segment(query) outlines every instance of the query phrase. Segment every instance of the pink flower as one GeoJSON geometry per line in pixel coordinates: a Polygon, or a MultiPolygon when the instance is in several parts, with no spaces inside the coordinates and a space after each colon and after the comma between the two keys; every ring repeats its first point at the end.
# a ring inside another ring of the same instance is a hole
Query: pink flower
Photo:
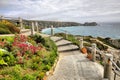
{"type": "Polygon", "coordinates": [[[27,51],[29,51],[33,54],[37,52],[39,49],[40,51],[42,47],[40,46],[37,47],[32,45],[31,43],[31,45],[27,43],[27,37],[23,35],[17,35],[14,39],[14,41],[12,45],[19,49],[21,54],[22,54],[23,57],[24,55],[27,51]]]}

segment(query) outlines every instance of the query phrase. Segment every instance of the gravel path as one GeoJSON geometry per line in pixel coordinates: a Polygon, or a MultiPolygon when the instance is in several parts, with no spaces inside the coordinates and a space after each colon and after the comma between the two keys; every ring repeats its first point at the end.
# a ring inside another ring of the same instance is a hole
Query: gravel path
{"type": "Polygon", "coordinates": [[[78,49],[78,47],[72,44],[70,44],[72,43],[68,41],[57,37],[52,37],[52,41],[53,40],[55,41],[57,46],[58,46],[58,51],[60,52],[59,54],[60,58],[58,62],[55,70],[53,74],[53,75],[48,77],[48,80],[102,80],[103,74],[103,67],[97,63],[95,62],[89,61],[86,57],[86,55],[81,53],[78,49]]]}

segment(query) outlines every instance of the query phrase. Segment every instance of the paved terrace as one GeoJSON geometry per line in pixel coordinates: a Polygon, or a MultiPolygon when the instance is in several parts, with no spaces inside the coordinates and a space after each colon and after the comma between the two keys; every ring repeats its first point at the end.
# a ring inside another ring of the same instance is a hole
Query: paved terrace
{"type": "Polygon", "coordinates": [[[53,75],[48,77],[48,80],[102,80],[103,76],[103,67],[99,64],[95,62],[93,62],[87,59],[85,54],[83,54],[79,51],[77,46],[72,44],[72,43],[68,41],[58,37],[52,37],[52,41],[53,40],[55,41],[57,46],[58,46],[59,55],[60,57],[55,70],[53,74],[53,75]]]}

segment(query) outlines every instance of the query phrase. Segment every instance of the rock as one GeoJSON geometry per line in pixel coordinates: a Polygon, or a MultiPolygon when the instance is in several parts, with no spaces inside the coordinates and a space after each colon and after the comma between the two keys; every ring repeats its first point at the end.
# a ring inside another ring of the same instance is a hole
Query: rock
{"type": "Polygon", "coordinates": [[[95,22],[86,22],[82,25],[87,26],[96,26],[98,24],[95,22]]]}
{"type": "Polygon", "coordinates": [[[49,74],[49,72],[46,72],[46,76],[50,75],[49,74]]]}
{"type": "Polygon", "coordinates": [[[110,43],[115,46],[115,47],[120,48],[120,40],[114,39],[110,39],[109,42],[110,43]]]}

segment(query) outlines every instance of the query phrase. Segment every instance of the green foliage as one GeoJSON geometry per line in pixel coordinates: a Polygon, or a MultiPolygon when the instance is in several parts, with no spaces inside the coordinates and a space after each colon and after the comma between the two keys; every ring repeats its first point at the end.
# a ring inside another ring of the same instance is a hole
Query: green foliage
{"type": "Polygon", "coordinates": [[[39,64],[35,62],[36,63],[31,64],[31,69],[36,70],[38,70],[39,66],[39,64]]]}
{"type": "MultiPolygon", "coordinates": [[[[23,43],[30,44],[27,46],[35,44],[36,48],[41,48],[38,50],[33,54],[29,52],[29,48],[24,54],[23,56],[21,53],[21,48],[14,47],[14,45],[18,44],[19,43],[12,44],[16,41],[12,41],[17,39],[13,39],[16,37],[3,38],[5,37],[1,38],[1,42],[3,39],[6,40],[5,46],[3,48],[2,52],[0,51],[1,64],[3,67],[1,69],[0,74],[4,77],[1,79],[14,80],[36,80],[36,77],[40,79],[41,80],[44,76],[46,71],[50,70],[55,61],[55,60],[57,56],[57,48],[55,44],[52,40],[49,39],[51,38],[42,38],[42,37],[38,35],[34,37],[32,36],[31,38],[27,38],[27,40],[23,43]],[[22,57],[23,63],[19,63],[16,61],[21,59],[18,57],[22,57]],[[3,51],[6,51],[6,53],[3,53],[3,51]],[[38,44],[35,43],[38,42],[38,44]],[[6,65],[8,66],[3,66],[6,65]],[[30,74],[27,74],[28,73],[30,74]],[[9,77],[6,77],[7,76],[9,77]]],[[[23,38],[22,40],[24,40],[23,38]]],[[[19,40],[18,42],[20,42],[19,40]]]]}
{"type": "Polygon", "coordinates": [[[6,20],[4,20],[0,22],[0,34],[5,34],[18,33],[20,32],[20,29],[19,29],[13,24],[6,20]]]}
{"type": "Polygon", "coordinates": [[[10,42],[6,42],[5,46],[4,44],[4,49],[10,52],[12,52],[12,44],[10,42]]]}
{"type": "Polygon", "coordinates": [[[21,75],[22,67],[21,69],[20,65],[16,65],[16,66],[9,68],[11,67],[2,68],[4,69],[0,71],[0,74],[5,76],[8,75],[10,75],[6,78],[4,79],[11,80],[21,80],[21,75]]]}
{"type": "Polygon", "coordinates": [[[43,43],[44,45],[45,41],[44,38],[43,38],[39,35],[36,34],[30,37],[34,39],[33,40],[37,41],[35,42],[38,43],[43,43]]]}
{"type": "Polygon", "coordinates": [[[12,43],[14,40],[14,36],[3,36],[5,37],[0,37],[1,38],[7,41],[8,42],[12,43]]]}
{"type": "Polygon", "coordinates": [[[12,53],[10,53],[4,50],[5,49],[0,49],[0,66],[9,65],[11,66],[15,64],[15,60],[16,60],[14,56],[13,57],[12,53]]]}
{"type": "Polygon", "coordinates": [[[20,31],[21,30],[16,27],[17,26],[11,25],[6,25],[12,34],[13,33],[19,33],[20,31]]]}
{"type": "Polygon", "coordinates": [[[6,63],[10,66],[11,66],[15,65],[16,61],[16,59],[12,53],[9,53],[7,56],[3,57],[6,63]]]}
{"type": "Polygon", "coordinates": [[[79,42],[73,35],[67,34],[67,39],[66,36],[64,33],[58,33],[56,34],[55,35],[55,36],[59,36],[64,38],[65,39],[69,40],[70,41],[74,44],[79,46],[79,42]]]}
{"type": "Polygon", "coordinates": [[[12,46],[12,44],[14,40],[13,41],[14,37],[12,36],[1,36],[0,38],[0,42],[4,43],[4,46],[2,47],[0,47],[8,51],[9,52],[11,52],[12,46]]]}
{"type": "Polygon", "coordinates": [[[14,77],[14,80],[19,79],[17,80],[21,80],[21,75],[22,67],[21,69],[20,65],[16,65],[15,64],[14,69],[11,70],[9,74],[14,77]]]}
{"type": "Polygon", "coordinates": [[[46,47],[47,50],[51,51],[55,51],[56,52],[57,51],[57,47],[53,41],[49,38],[45,38],[45,43],[41,43],[46,47]]]}
{"type": "Polygon", "coordinates": [[[38,76],[36,77],[40,80],[42,80],[45,74],[44,72],[40,72],[38,76]]]}
{"type": "Polygon", "coordinates": [[[33,75],[27,74],[21,79],[24,80],[36,80],[36,79],[33,75]]]}
{"type": "Polygon", "coordinates": [[[68,35],[68,38],[67,39],[72,42],[74,42],[72,43],[79,46],[79,41],[76,39],[75,38],[73,35],[68,35]]]}
{"type": "Polygon", "coordinates": [[[3,57],[7,55],[7,51],[3,50],[5,49],[0,49],[0,66],[8,65],[5,61],[3,57]]]}
{"type": "Polygon", "coordinates": [[[45,59],[46,63],[48,61],[47,65],[48,64],[52,66],[57,56],[57,48],[55,44],[52,40],[49,39],[51,38],[46,38],[45,41],[46,42],[45,47],[47,47],[48,50],[51,51],[48,57],[47,58],[49,59],[45,59]]]}
{"type": "Polygon", "coordinates": [[[8,29],[0,28],[0,34],[11,34],[11,33],[8,29]]]}
{"type": "Polygon", "coordinates": [[[7,63],[2,59],[0,59],[0,66],[7,65],[7,63]]]}

